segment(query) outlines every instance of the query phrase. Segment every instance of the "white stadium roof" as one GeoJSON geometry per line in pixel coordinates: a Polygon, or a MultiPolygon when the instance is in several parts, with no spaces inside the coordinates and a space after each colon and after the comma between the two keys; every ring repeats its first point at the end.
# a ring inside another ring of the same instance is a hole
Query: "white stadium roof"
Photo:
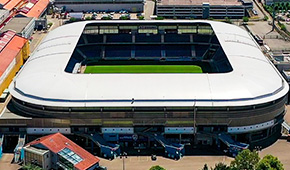
{"type": "MultiPolygon", "coordinates": [[[[14,97],[23,101],[35,104],[47,106],[80,107],[99,107],[122,106],[126,107],[153,106],[240,106],[258,104],[275,100],[287,94],[289,88],[287,83],[282,77],[271,62],[265,57],[258,46],[247,32],[236,26],[220,22],[206,21],[187,21],[183,20],[178,23],[209,23],[212,27],[234,71],[226,73],[150,74],[76,74],[68,73],[64,71],[86,24],[91,23],[96,21],[84,22],[79,22],[62,26],[50,32],[34,52],[11,84],[9,90],[14,97]]],[[[135,23],[176,23],[177,21],[164,21],[132,21],[135,23]]],[[[107,23],[133,22],[131,21],[103,21],[107,23]]]]}

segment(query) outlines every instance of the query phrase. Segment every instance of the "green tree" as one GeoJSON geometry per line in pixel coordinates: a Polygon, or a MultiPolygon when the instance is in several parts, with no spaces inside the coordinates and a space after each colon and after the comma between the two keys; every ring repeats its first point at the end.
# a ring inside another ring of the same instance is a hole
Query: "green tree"
{"type": "Polygon", "coordinates": [[[268,16],[266,16],[262,19],[265,21],[267,21],[269,19],[268,16]]]}
{"type": "Polygon", "coordinates": [[[255,170],[255,168],[257,165],[260,159],[258,154],[257,151],[255,151],[251,152],[250,150],[246,149],[239,153],[231,163],[230,167],[233,169],[242,170],[255,170]]]}
{"type": "Polygon", "coordinates": [[[22,168],[22,169],[27,170],[42,170],[42,168],[36,165],[28,164],[26,166],[25,164],[22,168]]]}
{"type": "Polygon", "coordinates": [[[148,170],[166,170],[166,169],[158,165],[154,166],[153,166],[148,170]]]}
{"type": "Polygon", "coordinates": [[[266,155],[258,164],[256,170],[284,170],[283,165],[278,159],[278,158],[271,155],[266,155]]]}
{"type": "Polygon", "coordinates": [[[138,19],[140,20],[144,20],[144,16],[139,16],[138,19]]]}
{"type": "Polygon", "coordinates": [[[206,163],[202,169],[203,170],[209,170],[209,169],[207,165],[206,163]]]}
{"type": "Polygon", "coordinates": [[[249,18],[245,16],[243,18],[243,22],[248,22],[249,20],[249,18]]]}
{"type": "Polygon", "coordinates": [[[223,22],[230,23],[231,25],[232,22],[230,18],[226,17],[224,19],[226,20],[223,22]]]}
{"type": "Polygon", "coordinates": [[[225,164],[221,162],[217,164],[216,164],[214,168],[211,169],[213,170],[230,170],[230,167],[225,164]]]}

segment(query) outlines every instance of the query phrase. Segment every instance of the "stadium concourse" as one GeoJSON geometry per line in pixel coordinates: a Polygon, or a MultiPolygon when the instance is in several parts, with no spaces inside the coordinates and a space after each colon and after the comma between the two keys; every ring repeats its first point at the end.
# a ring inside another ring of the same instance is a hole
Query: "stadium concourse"
{"type": "MultiPolygon", "coordinates": [[[[163,150],[164,155],[171,158],[178,159],[189,152],[183,144],[190,144],[196,146],[206,145],[215,147],[230,154],[235,156],[239,150],[254,146],[258,141],[262,141],[274,136],[279,136],[285,111],[285,103],[289,88],[287,83],[273,65],[263,54],[259,46],[247,32],[233,25],[219,22],[197,20],[191,21],[184,20],[156,21],[97,21],[79,22],[62,26],[50,32],[26,63],[10,85],[9,89],[12,96],[9,110],[31,119],[12,121],[16,124],[21,124],[18,130],[30,134],[44,134],[58,132],[66,134],[73,134],[91,141],[97,145],[101,156],[113,158],[130,149],[136,150],[136,154],[147,153],[153,153],[159,150],[163,150]]],[[[0,120],[0,125],[5,126],[6,121],[0,120]]]]}

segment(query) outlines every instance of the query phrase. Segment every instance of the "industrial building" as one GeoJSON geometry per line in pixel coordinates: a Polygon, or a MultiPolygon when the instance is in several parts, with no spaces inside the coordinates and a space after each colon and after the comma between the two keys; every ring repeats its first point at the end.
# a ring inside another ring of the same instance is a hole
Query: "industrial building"
{"type": "MultiPolygon", "coordinates": [[[[18,0],[1,0],[0,3],[2,7],[8,11],[8,15],[10,15],[4,19],[5,23],[0,24],[0,28],[1,28],[5,25],[14,17],[22,17],[26,18],[26,17],[30,18],[32,17],[36,20],[32,21],[36,23],[34,25],[35,29],[37,29],[42,30],[40,29],[45,29],[47,26],[45,15],[46,15],[46,10],[50,2],[49,0],[32,0],[28,1],[18,0]]],[[[32,25],[27,25],[28,27],[32,25]]]]}
{"type": "Polygon", "coordinates": [[[119,154],[121,150],[130,147],[153,148],[159,144],[164,148],[166,156],[177,159],[184,155],[184,143],[190,143],[194,145],[213,145],[219,148],[228,148],[234,156],[236,148],[244,149],[255,142],[265,140],[274,135],[279,134],[285,111],[285,105],[289,88],[288,84],[273,65],[261,51],[260,47],[249,33],[239,27],[221,22],[192,20],[153,21],[99,21],[79,22],[62,26],[50,32],[40,44],[10,85],[9,90],[12,95],[11,107],[2,113],[11,112],[28,117],[10,120],[0,120],[2,134],[13,130],[8,124],[21,124],[13,127],[18,131],[29,134],[46,134],[58,132],[82,136],[95,142],[100,148],[103,156],[112,158],[119,154]]]}
{"type": "Polygon", "coordinates": [[[54,3],[55,6],[60,7],[69,12],[111,12],[113,11],[118,12],[122,10],[123,11],[125,10],[131,12],[143,12],[144,8],[144,5],[145,1],[143,0],[88,0],[84,1],[80,0],[55,0],[54,3]]]}
{"type": "Polygon", "coordinates": [[[17,18],[12,18],[0,31],[3,32],[7,32],[5,31],[12,30],[16,32],[16,34],[17,34],[27,39],[30,39],[33,33],[35,26],[35,18],[31,17],[21,17],[19,18],[15,17],[17,18]]]}
{"type": "Polygon", "coordinates": [[[156,5],[156,15],[161,16],[167,18],[199,18],[208,19],[206,18],[222,19],[226,17],[231,18],[239,19],[247,15],[246,9],[252,8],[252,2],[248,1],[227,0],[227,1],[220,0],[216,1],[215,0],[201,1],[191,0],[193,1],[183,0],[179,1],[171,0],[159,0],[156,5]]]}
{"type": "Polygon", "coordinates": [[[6,31],[0,35],[0,86],[0,90],[1,100],[3,100],[7,97],[7,93],[6,92],[3,96],[2,94],[9,85],[15,75],[23,64],[23,60],[27,59],[30,53],[29,43],[28,40],[19,36],[13,31],[6,31]]]}

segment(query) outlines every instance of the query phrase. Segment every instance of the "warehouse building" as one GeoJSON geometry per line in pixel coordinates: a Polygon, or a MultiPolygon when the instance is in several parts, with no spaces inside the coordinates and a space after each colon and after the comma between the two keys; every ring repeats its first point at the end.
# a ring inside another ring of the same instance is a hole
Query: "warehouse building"
{"type": "Polygon", "coordinates": [[[15,31],[17,35],[19,35],[27,39],[30,39],[33,33],[35,26],[35,18],[31,17],[19,17],[21,18],[15,17],[17,18],[12,18],[0,31],[3,32],[7,32],[5,31],[11,30],[15,31]]]}
{"type": "Polygon", "coordinates": [[[85,0],[87,1],[79,0],[55,0],[54,2],[55,6],[59,7],[63,7],[65,11],[72,12],[111,12],[113,11],[118,12],[122,10],[123,11],[125,10],[131,12],[143,12],[144,8],[144,0],[85,0]]]}
{"type": "MultiPolygon", "coordinates": [[[[3,33],[2,33],[0,37],[0,90],[0,95],[2,95],[3,91],[7,88],[17,72],[18,72],[21,66],[23,65],[23,61],[27,59],[30,53],[29,44],[28,40],[24,38],[19,36],[13,31],[7,31],[3,33]]],[[[5,96],[1,96],[1,98],[5,98],[7,94],[8,93],[4,93],[6,94],[5,96]]]]}

